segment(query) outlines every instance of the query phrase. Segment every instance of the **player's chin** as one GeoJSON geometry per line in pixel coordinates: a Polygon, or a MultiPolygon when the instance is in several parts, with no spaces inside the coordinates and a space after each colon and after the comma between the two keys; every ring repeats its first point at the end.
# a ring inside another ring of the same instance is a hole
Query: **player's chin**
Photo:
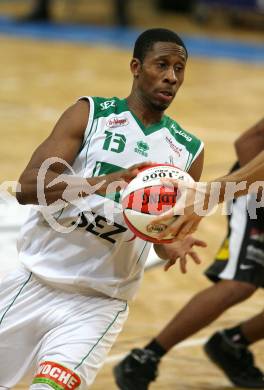
{"type": "Polygon", "coordinates": [[[152,103],[154,108],[156,109],[154,110],[160,111],[164,111],[170,106],[171,102],[165,102],[157,101],[156,99],[156,101],[152,103]]]}

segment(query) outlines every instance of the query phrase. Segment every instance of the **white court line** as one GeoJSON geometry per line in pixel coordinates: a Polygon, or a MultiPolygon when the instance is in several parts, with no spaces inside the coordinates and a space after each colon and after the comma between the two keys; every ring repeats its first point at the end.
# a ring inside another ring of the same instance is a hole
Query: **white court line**
{"type": "MultiPolygon", "coordinates": [[[[190,348],[196,346],[200,346],[207,342],[208,338],[196,338],[198,339],[193,339],[185,341],[184,341],[173,347],[173,350],[178,349],[183,349],[190,348]]],[[[127,354],[128,353],[125,353],[121,354],[117,354],[110,356],[106,359],[106,364],[110,364],[115,363],[123,359],[127,354]]]]}

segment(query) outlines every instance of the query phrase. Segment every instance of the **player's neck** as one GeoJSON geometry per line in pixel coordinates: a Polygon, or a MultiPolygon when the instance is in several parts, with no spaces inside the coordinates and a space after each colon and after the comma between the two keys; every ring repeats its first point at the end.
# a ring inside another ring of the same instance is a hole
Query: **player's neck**
{"type": "Polygon", "coordinates": [[[129,108],[143,124],[146,127],[155,123],[156,123],[160,122],[164,113],[163,111],[159,111],[155,110],[149,105],[141,98],[139,96],[133,95],[132,94],[127,97],[127,103],[129,108]]]}

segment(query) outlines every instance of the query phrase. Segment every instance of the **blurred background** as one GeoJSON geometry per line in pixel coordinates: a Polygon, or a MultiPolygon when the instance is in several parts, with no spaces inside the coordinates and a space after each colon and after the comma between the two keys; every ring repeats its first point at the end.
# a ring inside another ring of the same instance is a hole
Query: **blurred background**
{"type": "MultiPolygon", "coordinates": [[[[235,160],[233,141],[244,131],[264,115],[264,0],[103,0],[0,0],[0,113],[1,140],[0,145],[0,213],[1,277],[17,264],[16,238],[27,211],[27,207],[19,207],[13,199],[9,199],[5,189],[12,186],[6,182],[17,180],[34,150],[49,133],[62,112],[80,96],[85,95],[126,97],[129,93],[132,81],[129,66],[133,44],[140,31],[152,27],[165,27],[175,30],[183,39],[190,53],[187,66],[185,82],[168,112],[184,128],[202,138],[205,143],[205,165],[202,180],[212,179],[227,172],[235,160]]],[[[208,248],[199,252],[204,262],[200,267],[189,264],[187,275],[182,275],[177,267],[164,274],[162,267],[154,267],[147,270],[138,298],[131,306],[131,314],[126,326],[103,369],[92,388],[96,390],[115,389],[111,371],[113,365],[132,347],[143,346],[194,293],[209,285],[202,272],[211,263],[226,232],[226,222],[220,207],[218,213],[205,219],[196,236],[208,242],[208,248]]],[[[201,346],[211,333],[221,327],[230,326],[263,309],[263,293],[260,291],[249,300],[227,312],[209,327],[204,329],[179,348],[172,350],[164,359],[161,375],[151,388],[156,389],[203,390],[232,388],[224,376],[204,358],[201,346]]],[[[263,342],[254,345],[259,366],[264,368],[263,342]]],[[[155,260],[152,253],[149,265],[155,260]]],[[[18,388],[27,388],[23,382],[18,388]]]]}

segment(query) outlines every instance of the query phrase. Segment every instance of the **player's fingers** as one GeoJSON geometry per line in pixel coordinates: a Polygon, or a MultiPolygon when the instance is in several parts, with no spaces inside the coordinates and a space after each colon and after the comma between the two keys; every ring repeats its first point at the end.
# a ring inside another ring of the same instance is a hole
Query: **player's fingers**
{"type": "Polygon", "coordinates": [[[201,240],[195,239],[195,240],[193,244],[194,245],[202,247],[207,247],[207,243],[201,240]]]}
{"type": "Polygon", "coordinates": [[[167,178],[161,178],[160,181],[161,183],[167,185],[165,186],[173,187],[177,189],[179,185],[179,181],[175,179],[167,178]]]}
{"type": "Polygon", "coordinates": [[[190,251],[189,254],[192,259],[193,259],[196,264],[201,264],[202,261],[201,260],[196,252],[192,251],[190,251]]]}
{"type": "Polygon", "coordinates": [[[184,256],[180,258],[180,268],[181,272],[185,274],[187,271],[186,265],[187,261],[186,256],[184,256]]]}
{"type": "Polygon", "coordinates": [[[175,264],[176,260],[177,259],[172,259],[168,260],[164,267],[164,270],[165,272],[168,271],[169,268],[175,264]]]}

